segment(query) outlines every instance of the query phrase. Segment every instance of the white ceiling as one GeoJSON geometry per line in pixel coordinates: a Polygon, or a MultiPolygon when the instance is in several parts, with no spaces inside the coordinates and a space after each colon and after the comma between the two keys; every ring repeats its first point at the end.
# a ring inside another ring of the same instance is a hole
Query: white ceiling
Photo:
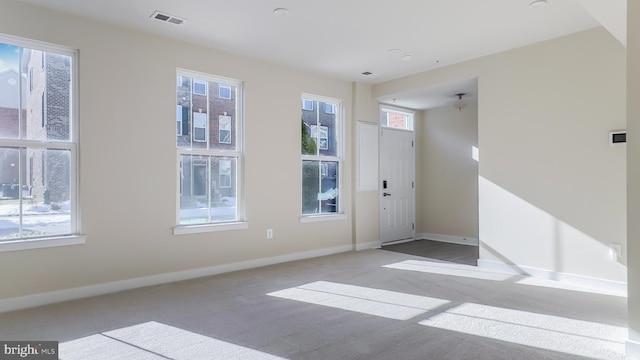
{"type": "MultiPolygon", "coordinates": [[[[594,5],[594,0],[548,0],[548,6],[541,8],[529,7],[530,0],[266,0],[20,0],[33,4],[206,46],[305,69],[345,80],[376,83],[550,39],[598,26],[603,19],[610,31],[620,28],[618,19],[626,17],[626,6],[622,15],[620,6],[613,6],[613,11],[601,3],[619,3],[626,0],[597,0],[601,5],[594,5]],[[157,10],[186,19],[184,25],[174,25],[153,19],[149,16],[157,10]],[[282,16],[274,14],[275,8],[287,8],[290,14],[282,16]],[[411,61],[402,60],[402,54],[411,54],[411,61]],[[370,76],[361,75],[366,71],[373,72],[370,76]]],[[[409,94],[413,108],[433,107],[438,102],[418,100],[427,96],[451,96],[451,88],[439,91],[426,89],[426,94],[409,94]]]]}

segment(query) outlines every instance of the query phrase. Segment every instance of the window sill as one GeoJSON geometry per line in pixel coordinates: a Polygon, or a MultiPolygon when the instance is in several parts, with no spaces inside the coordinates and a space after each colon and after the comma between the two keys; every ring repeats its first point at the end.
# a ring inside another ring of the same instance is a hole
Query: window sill
{"type": "Polygon", "coordinates": [[[305,215],[301,217],[300,218],[300,223],[310,223],[319,222],[334,221],[347,220],[347,215],[345,214],[332,214],[330,215],[324,214],[322,215],[305,215]]]}
{"type": "Polygon", "coordinates": [[[87,238],[83,235],[73,235],[69,236],[65,236],[29,239],[23,239],[12,241],[0,242],[0,252],[5,252],[26,250],[55,247],[75,245],[85,244],[87,238]]]}
{"type": "Polygon", "coordinates": [[[235,222],[231,223],[208,224],[200,225],[183,225],[177,226],[173,228],[173,235],[193,234],[202,233],[222,231],[226,231],[247,229],[249,226],[248,222],[235,222]]]}

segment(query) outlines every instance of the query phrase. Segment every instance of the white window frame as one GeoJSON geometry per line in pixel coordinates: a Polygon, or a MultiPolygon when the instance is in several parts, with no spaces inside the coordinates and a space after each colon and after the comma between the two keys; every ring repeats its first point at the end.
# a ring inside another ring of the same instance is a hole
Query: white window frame
{"type": "Polygon", "coordinates": [[[224,144],[232,144],[232,121],[231,116],[225,115],[220,115],[218,121],[218,137],[219,143],[224,144]],[[229,134],[228,141],[222,141],[223,138],[222,133],[224,131],[228,131],[229,134]],[[223,120],[225,124],[225,128],[223,130],[223,120]]]}
{"type": "Polygon", "coordinates": [[[186,76],[194,79],[202,79],[212,82],[229,84],[235,87],[236,96],[235,129],[232,140],[236,145],[234,150],[207,149],[193,148],[183,148],[177,147],[176,162],[177,166],[176,175],[179,179],[181,175],[180,171],[181,155],[200,155],[214,157],[234,158],[236,162],[235,173],[236,202],[237,212],[237,219],[230,221],[214,221],[206,223],[193,225],[180,224],[180,189],[176,190],[176,225],[173,229],[173,235],[189,234],[248,229],[248,223],[245,219],[244,194],[243,166],[244,148],[243,91],[242,81],[178,68],[176,71],[178,76],[186,76]]]}
{"type": "MultiPolygon", "coordinates": [[[[18,238],[7,241],[0,241],[0,252],[27,250],[43,248],[84,244],[86,240],[85,236],[81,234],[79,203],[78,150],[78,69],[78,50],[69,47],[0,34],[0,43],[12,45],[25,48],[68,56],[71,58],[71,70],[70,98],[69,141],[44,140],[0,139],[0,147],[23,149],[45,150],[65,150],[70,152],[69,170],[70,174],[69,184],[70,190],[70,229],[69,234],[55,235],[33,238],[18,238]]],[[[18,81],[18,86],[22,87],[22,82],[18,81]]],[[[22,197],[22,191],[19,191],[19,196],[22,197]]],[[[32,82],[28,85],[32,88],[32,82]]]]}
{"type": "Polygon", "coordinates": [[[207,96],[208,90],[208,85],[207,81],[205,81],[198,79],[194,78],[192,82],[192,92],[194,95],[207,96]],[[200,84],[204,85],[204,93],[202,93],[196,92],[196,84],[200,84]]]}
{"type": "MultiPolygon", "coordinates": [[[[305,100],[320,103],[320,102],[335,104],[336,115],[335,120],[336,125],[335,128],[336,156],[301,154],[301,165],[306,161],[333,162],[337,162],[338,169],[338,177],[336,180],[338,184],[338,202],[336,212],[328,213],[300,214],[300,222],[305,223],[321,221],[344,220],[348,217],[344,212],[343,185],[344,187],[343,177],[345,140],[344,133],[345,135],[346,122],[342,99],[338,99],[304,93],[302,94],[303,106],[305,100]]],[[[300,166],[300,184],[302,185],[303,179],[302,166],[300,166]]],[[[302,199],[301,197],[299,202],[302,210],[302,199]]],[[[302,188],[299,194],[302,196],[302,188]]]]}
{"type": "Polygon", "coordinates": [[[232,95],[231,86],[226,84],[219,84],[218,95],[219,98],[222,99],[231,99],[232,97],[232,95]],[[225,89],[228,91],[229,95],[228,97],[223,97],[221,91],[223,90],[221,89],[225,89]]]}
{"type": "Polygon", "coordinates": [[[314,105],[313,107],[314,101],[314,99],[312,99],[302,98],[302,110],[303,110],[313,111],[314,109],[314,105]]]}
{"type": "Polygon", "coordinates": [[[380,107],[380,112],[394,113],[407,116],[407,127],[405,128],[392,127],[388,126],[388,114],[387,117],[387,126],[380,122],[380,126],[393,129],[397,129],[410,131],[414,131],[415,115],[415,111],[403,108],[382,104],[380,107]]]}

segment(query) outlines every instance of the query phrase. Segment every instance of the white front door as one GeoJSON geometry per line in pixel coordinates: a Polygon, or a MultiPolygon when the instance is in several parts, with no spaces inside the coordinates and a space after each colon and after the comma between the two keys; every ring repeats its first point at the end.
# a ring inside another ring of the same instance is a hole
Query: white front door
{"type": "Polygon", "coordinates": [[[415,199],[415,191],[414,187],[415,173],[414,133],[411,131],[382,128],[380,138],[380,228],[381,244],[402,240],[414,239],[415,199]]]}

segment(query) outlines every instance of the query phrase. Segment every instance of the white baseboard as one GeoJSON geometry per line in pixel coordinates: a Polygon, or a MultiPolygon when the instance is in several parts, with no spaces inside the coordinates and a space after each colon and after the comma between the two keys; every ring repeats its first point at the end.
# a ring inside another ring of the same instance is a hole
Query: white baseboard
{"type": "Polygon", "coordinates": [[[381,247],[381,243],[378,241],[374,241],[376,242],[358,243],[355,244],[355,249],[356,251],[360,251],[364,250],[380,248],[381,247]]]}
{"type": "Polygon", "coordinates": [[[626,359],[629,360],[640,360],[640,343],[629,340],[627,340],[626,343],[626,359]]]}
{"type": "Polygon", "coordinates": [[[429,240],[448,243],[466,245],[475,246],[479,246],[479,240],[475,238],[455,236],[449,235],[438,234],[428,233],[416,233],[416,239],[423,240],[429,240]]]}
{"type": "Polygon", "coordinates": [[[352,245],[341,246],[258,259],[176,272],[136,278],[68,289],[0,300],[0,313],[56,303],[138,288],[215,275],[236,271],[293,261],[352,251],[352,245]]]}
{"type": "Polygon", "coordinates": [[[530,267],[510,264],[490,260],[478,259],[477,267],[492,269],[517,274],[527,275],[532,277],[558,281],[612,292],[623,295],[627,294],[627,284],[623,282],[619,282],[610,280],[596,278],[573,274],[558,272],[530,267]]]}

